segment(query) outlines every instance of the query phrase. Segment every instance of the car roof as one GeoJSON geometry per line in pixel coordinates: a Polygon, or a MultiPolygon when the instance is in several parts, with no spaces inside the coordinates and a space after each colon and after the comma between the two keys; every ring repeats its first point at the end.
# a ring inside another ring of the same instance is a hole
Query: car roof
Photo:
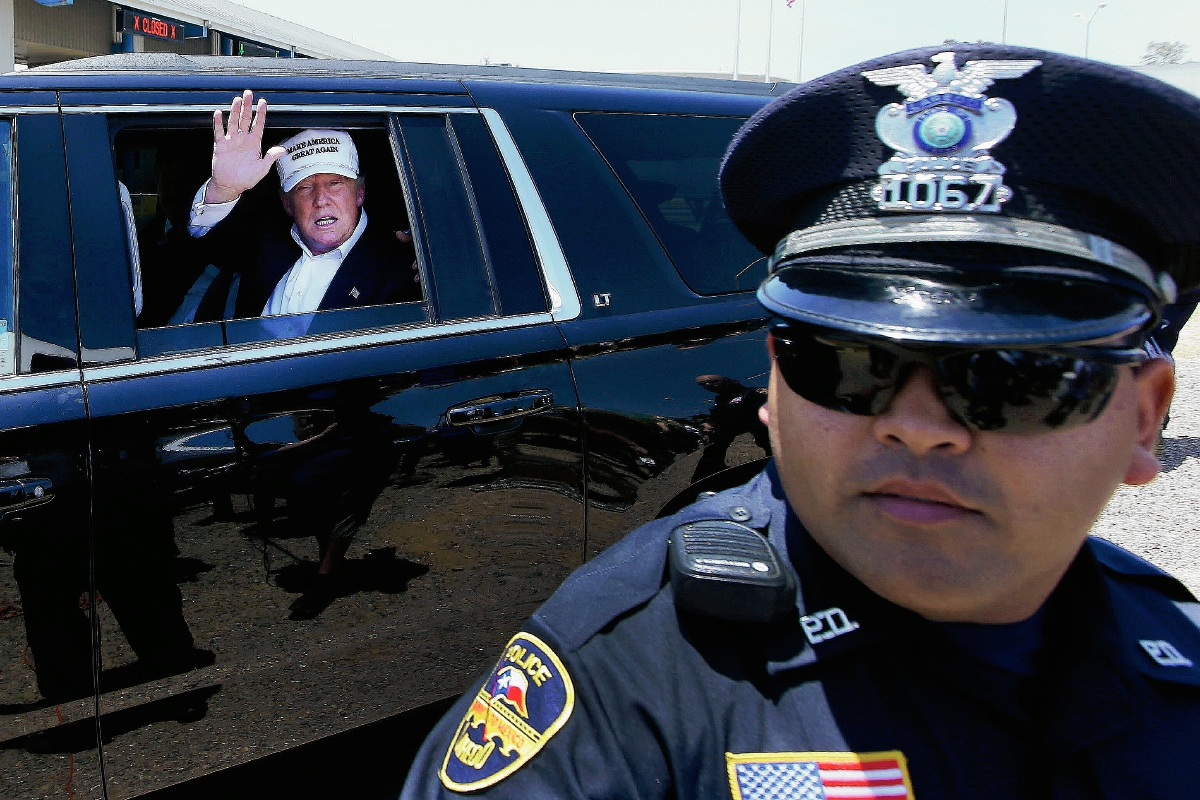
{"type": "Polygon", "coordinates": [[[274,84],[295,85],[297,79],[414,80],[424,82],[492,81],[737,94],[769,97],[785,93],[795,85],[781,82],[765,83],[701,77],[591,72],[500,66],[443,65],[412,62],[297,59],[181,55],[172,53],[140,53],[108,55],[67,61],[0,76],[0,90],[60,88],[154,89],[165,88],[224,88],[249,82],[264,87],[274,84]]]}

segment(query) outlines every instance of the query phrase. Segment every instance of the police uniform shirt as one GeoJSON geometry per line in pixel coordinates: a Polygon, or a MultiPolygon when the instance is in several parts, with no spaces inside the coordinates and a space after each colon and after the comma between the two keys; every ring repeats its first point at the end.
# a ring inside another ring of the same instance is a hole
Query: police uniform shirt
{"type": "Polygon", "coordinates": [[[877,596],[833,562],[810,538],[788,507],[772,465],[754,480],[642,527],[575,573],[505,648],[493,672],[468,692],[429,736],[409,775],[403,800],[454,796],[598,798],[922,798],[1161,798],[1194,796],[1200,776],[1200,607],[1183,586],[1153,566],[1100,539],[1089,539],[1034,624],[1037,671],[1032,678],[962,641],[964,633],[924,619],[877,596]],[[768,625],[732,624],[680,610],[664,577],[668,536],[680,524],[711,518],[737,519],[765,533],[798,578],[798,611],[768,625]]]}

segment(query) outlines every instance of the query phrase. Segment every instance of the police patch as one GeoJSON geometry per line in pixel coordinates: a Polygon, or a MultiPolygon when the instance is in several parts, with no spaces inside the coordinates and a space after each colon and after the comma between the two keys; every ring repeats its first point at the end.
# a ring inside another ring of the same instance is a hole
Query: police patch
{"type": "Polygon", "coordinates": [[[913,793],[905,756],[899,751],[864,753],[840,752],[757,753],[743,754],[725,753],[731,792],[734,800],[807,800],[889,798],[913,799],[913,793]]]}
{"type": "Polygon", "coordinates": [[[522,631],[510,640],[492,673],[477,693],[455,733],[439,773],[442,783],[449,789],[459,792],[475,791],[496,784],[530,760],[567,721],[573,711],[574,693],[572,681],[556,654],[536,636],[522,631]]]}

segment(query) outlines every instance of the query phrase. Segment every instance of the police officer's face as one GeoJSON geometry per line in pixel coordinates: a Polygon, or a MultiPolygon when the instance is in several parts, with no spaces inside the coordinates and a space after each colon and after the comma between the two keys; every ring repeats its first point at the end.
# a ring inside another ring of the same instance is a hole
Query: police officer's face
{"type": "Polygon", "coordinates": [[[1120,483],[1139,484],[1152,480],[1159,468],[1153,451],[1173,389],[1173,371],[1166,361],[1153,361],[1135,370],[1125,367],[1114,396],[1098,419],[1085,425],[1029,435],[971,431],[957,422],[941,403],[928,368],[918,368],[882,415],[866,417],[825,409],[794,394],[773,367],[768,404],[761,413],[770,430],[776,462],[790,503],[815,540],[840,564],[879,595],[934,620],[1000,623],[1025,619],[1040,606],[1066,570],[1108,500],[1120,483]]]}
{"type": "Polygon", "coordinates": [[[301,239],[314,255],[319,255],[337,248],[350,238],[357,225],[360,211],[365,198],[365,186],[362,180],[329,173],[318,173],[302,180],[282,196],[285,211],[294,219],[301,239]]]}

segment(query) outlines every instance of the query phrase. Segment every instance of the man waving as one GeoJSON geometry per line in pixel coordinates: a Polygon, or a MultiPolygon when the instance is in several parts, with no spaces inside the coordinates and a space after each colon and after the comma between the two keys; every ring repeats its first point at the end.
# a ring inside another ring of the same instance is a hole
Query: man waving
{"type": "Polygon", "coordinates": [[[203,240],[222,273],[199,299],[195,319],[290,314],[421,299],[420,289],[411,277],[414,254],[409,233],[372,228],[364,208],[366,178],[360,174],[357,147],[347,130],[305,130],[262,153],[267,102],[260,99],[256,108],[251,90],[231,103],[227,127],[220,109],[214,113],[214,147],[211,178],[198,190],[190,214],[189,233],[203,240]],[[239,198],[264,178],[273,165],[278,170],[282,208],[293,221],[289,232],[273,224],[257,209],[239,208],[239,198]]]}

